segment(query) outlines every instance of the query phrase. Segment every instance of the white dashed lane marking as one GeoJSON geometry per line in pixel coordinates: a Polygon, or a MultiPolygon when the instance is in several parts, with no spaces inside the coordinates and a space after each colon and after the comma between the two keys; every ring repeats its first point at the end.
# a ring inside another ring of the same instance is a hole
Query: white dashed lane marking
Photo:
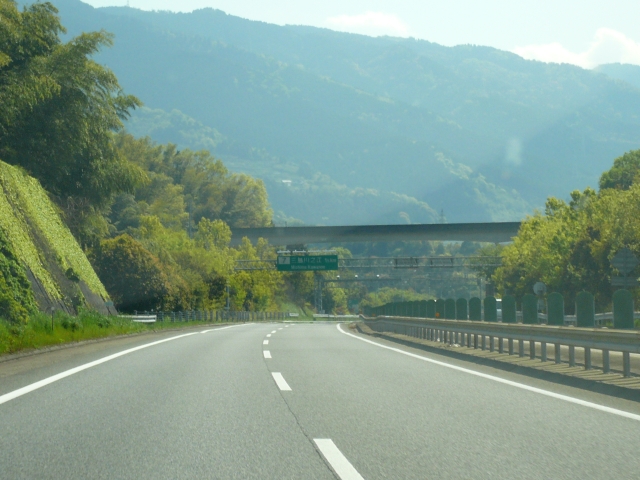
{"type": "Polygon", "coordinates": [[[263,353],[265,359],[271,359],[272,357],[270,351],[266,350],[264,350],[263,353]]]}
{"type": "Polygon", "coordinates": [[[292,390],[280,372],[272,372],[272,375],[277,385],[281,391],[290,391],[292,390]]]}
{"type": "Polygon", "coordinates": [[[263,343],[263,345],[267,345],[269,344],[269,340],[264,340],[263,343]]]}
{"type": "Polygon", "coordinates": [[[313,439],[320,451],[331,467],[341,480],[364,480],[363,478],[352,465],[337,447],[331,439],[313,439]]]}

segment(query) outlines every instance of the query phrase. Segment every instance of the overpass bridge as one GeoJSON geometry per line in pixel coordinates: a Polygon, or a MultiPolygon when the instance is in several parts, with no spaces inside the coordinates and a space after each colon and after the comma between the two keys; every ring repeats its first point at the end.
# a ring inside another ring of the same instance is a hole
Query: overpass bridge
{"type": "Polygon", "coordinates": [[[351,242],[433,241],[468,241],[498,243],[509,242],[517,235],[521,222],[494,222],[488,223],[419,224],[387,225],[341,226],[266,227],[254,228],[232,228],[231,246],[237,246],[245,236],[254,244],[260,238],[265,238],[271,245],[328,244],[351,242]]]}

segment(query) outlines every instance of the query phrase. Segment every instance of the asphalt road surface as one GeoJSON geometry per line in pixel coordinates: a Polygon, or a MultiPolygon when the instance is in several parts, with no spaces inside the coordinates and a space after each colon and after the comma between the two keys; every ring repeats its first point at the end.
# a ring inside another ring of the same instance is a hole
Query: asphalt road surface
{"type": "Polygon", "coordinates": [[[252,324],[132,338],[64,350],[0,363],[0,479],[171,479],[194,478],[237,479],[560,479],[640,479],[640,403],[609,397],[448,358],[353,333],[343,325],[327,324],[252,324]]]}

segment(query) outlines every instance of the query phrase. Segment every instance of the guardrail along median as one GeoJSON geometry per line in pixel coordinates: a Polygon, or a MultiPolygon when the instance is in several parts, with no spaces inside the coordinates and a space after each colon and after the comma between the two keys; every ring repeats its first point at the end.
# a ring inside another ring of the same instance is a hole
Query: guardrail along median
{"type": "Polygon", "coordinates": [[[501,312],[497,307],[496,298],[486,297],[483,302],[479,298],[465,299],[444,299],[409,302],[394,302],[377,307],[366,307],[364,321],[368,327],[379,333],[389,332],[437,342],[460,345],[472,348],[525,356],[525,341],[530,359],[539,358],[543,363],[548,361],[548,346],[552,347],[555,364],[562,363],[563,349],[567,351],[569,367],[576,367],[576,348],[580,349],[585,369],[593,369],[592,350],[601,351],[601,368],[604,373],[611,373],[610,352],[620,352],[622,357],[621,373],[626,377],[631,376],[631,354],[640,354],[640,330],[634,329],[634,319],[633,300],[629,291],[621,290],[614,293],[612,314],[600,314],[601,319],[612,319],[614,329],[596,326],[593,297],[586,292],[579,293],[576,303],[576,315],[568,320],[564,313],[564,304],[561,294],[552,294],[547,297],[546,314],[538,313],[539,299],[533,295],[527,295],[520,301],[521,311],[516,311],[516,298],[507,296],[502,299],[501,312]]]}

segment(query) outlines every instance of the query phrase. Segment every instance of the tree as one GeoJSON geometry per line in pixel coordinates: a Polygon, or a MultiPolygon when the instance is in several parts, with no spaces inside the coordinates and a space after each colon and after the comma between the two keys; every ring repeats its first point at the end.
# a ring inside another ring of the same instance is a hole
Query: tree
{"type": "MultiPolygon", "coordinates": [[[[263,182],[243,174],[231,174],[220,160],[215,158],[207,151],[194,152],[188,149],[179,151],[174,144],[157,145],[148,138],[136,139],[126,133],[121,133],[115,138],[118,152],[146,172],[151,182],[135,191],[135,200],[141,204],[139,210],[144,214],[158,216],[166,227],[175,228],[180,224],[191,229],[203,219],[220,220],[233,227],[255,227],[271,225],[273,213],[269,206],[267,193],[263,182]]],[[[121,220],[121,210],[114,208],[111,214],[111,219],[115,225],[121,220]]]]}
{"type": "Polygon", "coordinates": [[[99,247],[92,251],[90,258],[95,269],[118,309],[129,312],[133,311],[158,310],[172,303],[171,295],[174,290],[170,284],[168,278],[160,261],[139,243],[128,235],[122,235],[112,239],[102,241],[99,247]]]}
{"type": "Polygon", "coordinates": [[[0,0],[0,147],[0,158],[11,164],[21,166],[40,181],[63,209],[71,229],[82,240],[88,241],[106,233],[107,226],[101,215],[119,192],[132,192],[136,185],[144,181],[144,173],[139,168],[122,157],[114,147],[112,134],[123,127],[122,120],[128,118],[130,110],[142,104],[136,97],[123,94],[115,74],[89,58],[102,48],[112,44],[112,36],[104,31],[81,34],[67,43],[61,43],[60,34],[65,32],[58,18],[56,8],[49,3],[34,4],[19,12],[12,0],[0,0]]]}
{"type": "Polygon", "coordinates": [[[628,152],[614,160],[614,164],[612,168],[602,174],[599,182],[599,186],[601,190],[614,188],[627,190],[637,180],[640,173],[640,150],[636,150],[628,152]]]}

